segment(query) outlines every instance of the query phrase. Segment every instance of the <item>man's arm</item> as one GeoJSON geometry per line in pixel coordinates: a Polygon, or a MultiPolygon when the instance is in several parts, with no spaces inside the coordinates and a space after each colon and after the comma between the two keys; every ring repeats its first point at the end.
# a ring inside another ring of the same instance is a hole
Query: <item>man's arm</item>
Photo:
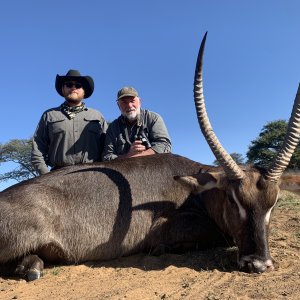
{"type": "Polygon", "coordinates": [[[34,134],[33,139],[31,157],[31,161],[33,165],[36,170],[40,175],[45,174],[49,172],[49,170],[46,163],[46,159],[48,155],[48,134],[47,134],[45,118],[46,118],[45,113],[41,118],[39,123],[34,134]]]}
{"type": "Polygon", "coordinates": [[[115,144],[114,139],[115,141],[115,138],[113,134],[112,125],[110,125],[107,130],[106,132],[105,139],[104,147],[102,156],[102,160],[104,161],[108,161],[116,159],[118,156],[116,153],[115,144]]]}
{"type": "Polygon", "coordinates": [[[155,113],[152,113],[153,117],[151,124],[148,129],[149,135],[149,139],[151,144],[152,150],[156,153],[166,153],[171,152],[171,141],[165,124],[161,116],[155,113]]]}

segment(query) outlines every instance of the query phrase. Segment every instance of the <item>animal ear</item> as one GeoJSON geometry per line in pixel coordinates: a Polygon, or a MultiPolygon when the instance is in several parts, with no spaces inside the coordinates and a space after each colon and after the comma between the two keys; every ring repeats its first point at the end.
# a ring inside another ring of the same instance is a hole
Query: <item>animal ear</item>
{"type": "Polygon", "coordinates": [[[300,195],[300,175],[289,173],[285,174],[284,173],[281,177],[281,181],[279,185],[281,190],[286,190],[294,193],[298,195],[300,195]]]}
{"type": "Polygon", "coordinates": [[[200,173],[192,175],[186,176],[176,176],[173,178],[183,185],[191,190],[192,192],[197,194],[202,192],[206,190],[209,190],[215,188],[221,188],[221,189],[225,187],[225,181],[224,179],[225,177],[223,172],[212,172],[208,173],[200,173]]]}

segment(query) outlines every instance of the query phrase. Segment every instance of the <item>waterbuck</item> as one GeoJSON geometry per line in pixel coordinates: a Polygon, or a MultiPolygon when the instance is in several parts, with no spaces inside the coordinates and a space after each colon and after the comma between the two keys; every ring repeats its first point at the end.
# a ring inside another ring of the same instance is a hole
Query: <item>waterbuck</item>
{"type": "Polygon", "coordinates": [[[106,260],[143,251],[156,253],[164,247],[172,247],[180,244],[195,243],[204,248],[234,244],[239,248],[238,265],[242,270],[259,273],[274,269],[268,246],[268,230],[271,212],[277,201],[281,184],[288,188],[283,173],[299,140],[300,130],[299,110],[300,100],[300,88],[298,90],[284,143],[271,168],[265,171],[250,167],[239,166],[223,148],[214,133],[207,117],[202,90],[202,63],[206,33],[200,47],[196,67],[194,82],[194,96],[198,120],[203,134],[221,167],[204,165],[180,156],[171,154],[161,154],[102,163],[79,165],[63,168],[13,186],[0,193],[0,264],[12,261],[19,261],[16,272],[27,276],[29,281],[39,278],[43,269],[43,261],[76,263],[92,260],[106,260]]]}

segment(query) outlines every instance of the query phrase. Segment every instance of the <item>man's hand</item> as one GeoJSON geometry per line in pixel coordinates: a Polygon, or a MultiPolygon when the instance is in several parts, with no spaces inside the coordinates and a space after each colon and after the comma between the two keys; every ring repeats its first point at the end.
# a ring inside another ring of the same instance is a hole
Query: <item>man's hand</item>
{"type": "Polygon", "coordinates": [[[155,154],[155,151],[151,149],[153,148],[146,149],[146,148],[143,144],[142,146],[142,141],[138,140],[136,140],[131,146],[128,153],[118,156],[117,160],[118,159],[121,159],[134,157],[151,155],[155,154]]]}
{"type": "Polygon", "coordinates": [[[128,157],[137,156],[142,153],[142,152],[146,150],[146,148],[143,144],[142,146],[142,141],[138,140],[136,140],[131,146],[128,153],[127,152],[128,156],[128,157]]]}

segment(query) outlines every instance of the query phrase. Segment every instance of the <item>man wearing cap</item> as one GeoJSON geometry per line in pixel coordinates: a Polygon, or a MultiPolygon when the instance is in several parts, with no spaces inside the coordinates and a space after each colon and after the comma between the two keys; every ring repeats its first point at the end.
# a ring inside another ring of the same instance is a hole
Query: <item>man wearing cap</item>
{"type": "Polygon", "coordinates": [[[86,107],[83,99],[89,98],[92,94],[94,90],[94,80],[89,76],[81,76],[80,72],[76,70],[69,70],[65,76],[56,76],[55,88],[59,95],[65,98],[65,101],[58,107],[50,109],[44,112],[39,122],[33,137],[33,145],[31,159],[33,165],[39,174],[44,174],[49,172],[48,165],[53,169],[57,169],[66,166],[84,163],[89,163],[101,160],[101,155],[104,144],[105,133],[107,129],[107,124],[101,113],[93,109],[86,107]]]}
{"type": "Polygon", "coordinates": [[[110,124],[107,131],[103,155],[103,160],[107,161],[115,159],[136,157],[139,156],[152,155],[158,153],[166,153],[171,151],[171,141],[167,129],[161,116],[154,112],[141,109],[141,100],[138,95],[138,92],[132,87],[124,87],[117,92],[117,103],[122,115],[119,117],[110,124]]]}

